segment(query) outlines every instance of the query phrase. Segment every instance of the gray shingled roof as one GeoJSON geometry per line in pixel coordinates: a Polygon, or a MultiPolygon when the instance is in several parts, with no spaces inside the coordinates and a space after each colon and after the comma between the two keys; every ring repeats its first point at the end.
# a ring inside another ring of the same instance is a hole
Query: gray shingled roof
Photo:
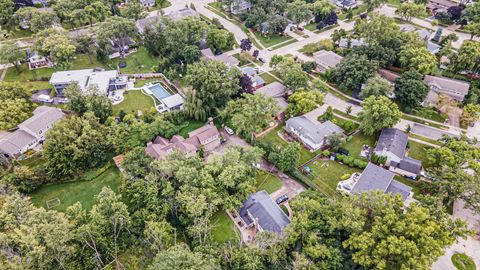
{"type": "Polygon", "coordinates": [[[406,148],[408,141],[408,135],[398,129],[394,128],[390,128],[388,129],[383,129],[381,133],[376,146],[375,151],[383,151],[384,148],[386,148],[386,151],[390,152],[397,156],[401,159],[405,156],[406,148]]]}
{"type": "Polygon", "coordinates": [[[27,132],[20,129],[17,129],[17,130],[4,137],[0,142],[0,152],[6,154],[10,157],[11,157],[23,148],[27,146],[29,144],[36,140],[36,138],[32,135],[27,132]]]}
{"type": "Polygon", "coordinates": [[[246,201],[244,202],[243,207],[239,210],[239,214],[243,221],[248,225],[252,224],[253,220],[250,218],[252,217],[257,220],[260,226],[264,230],[270,231],[272,232],[281,233],[286,226],[290,224],[290,220],[280,207],[276,204],[266,191],[260,191],[250,195],[246,201]]]}
{"type": "Polygon", "coordinates": [[[416,160],[406,156],[401,160],[398,165],[398,168],[415,174],[419,174],[421,171],[422,165],[421,161],[416,160]]]}
{"type": "Polygon", "coordinates": [[[317,52],[316,51],[313,55],[313,59],[314,58],[316,63],[321,66],[328,69],[329,68],[334,68],[340,63],[343,58],[343,57],[331,51],[321,50],[317,52]]]}
{"type": "Polygon", "coordinates": [[[41,130],[43,130],[47,127],[58,121],[65,116],[61,109],[45,106],[38,106],[33,112],[33,116],[23,122],[23,123],[19,124],[19,128],[27,130],[32,132],[36,134],[41,130]]]}
{"type": "Polygon", "coordinates": [[[395,180],[393,180],[385,192],[385,193],[394,194],[400,194],[404,200],[408,197],[412,189],[412,188],[406,185],[395,180]]]}
{"type": "Polygon", "coordinates": [[[344,130],[330,121],[327,121],[323,123],[314,122],[304,116],[299,116],[297,117],[292,117],[286,121],[287,126],[293,128],[300,134],[304,137],[309,139],[316,144],[320,144],[329,135],[335,133],[342,133],[344,130]]]}
{"type": "Polygon", "coordinates": [[[423,79],[425,83],[431,87],[433,86],[437,88],[436,92],[443,93],[453,97],[458,100],[463,101],[464,96],[468,94],[470,86],[470,83],[463,81],[442,77],[435,76],[425,75],[423,79]]]}

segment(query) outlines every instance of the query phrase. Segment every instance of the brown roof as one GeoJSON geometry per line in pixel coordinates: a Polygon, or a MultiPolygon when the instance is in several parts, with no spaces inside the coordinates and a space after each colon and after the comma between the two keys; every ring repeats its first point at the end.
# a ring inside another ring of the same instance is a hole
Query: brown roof
{"type": "Polygon", "coordinates": [[[400,75],[391,71],[390,71],[386,69],[378,69],[377,71],[378,75],[392,83],[394,83],[396,79],[400,77],[400,75]]]}
{"type": "Polygon", "coordinates": [[[456,6],[459,4],[448,0],[430,0],[428,4],[427,3],[427,8],[434,9],[443,8],[447,9],[450,7],[456,6]]]}
{"type": "Polygon", "coordinates": [[[189,133],[189,138],[187,141],[194,143],[198,143],[194,141],[197,139],[200,144],[205,141],[214,137],[219,137],[220,135],[219,131],[218,130],[215,125],[208,124],[204,126],[189,133]]]}

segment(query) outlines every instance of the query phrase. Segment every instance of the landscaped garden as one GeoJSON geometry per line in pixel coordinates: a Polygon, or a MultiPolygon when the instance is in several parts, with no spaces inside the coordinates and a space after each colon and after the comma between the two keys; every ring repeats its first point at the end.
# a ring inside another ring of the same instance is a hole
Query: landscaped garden
{"type": "Polygon", "coordinates": [[[114,114],[118,115],[119,112],[122,111],[126,113],[132,113],[132,112],[136,114],[139,110],[143,111],[154,107],[154,102],[152,97],[143,94],[141,90],[132,90],[124,92],[124,100],[120,103],[114,106],[113,105],[114,114]]]}

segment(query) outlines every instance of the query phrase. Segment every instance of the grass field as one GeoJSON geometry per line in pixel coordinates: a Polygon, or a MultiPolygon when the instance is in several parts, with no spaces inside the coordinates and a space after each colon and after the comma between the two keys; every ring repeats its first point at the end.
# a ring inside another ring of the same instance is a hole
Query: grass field
{"type": "Polygon", "coordinates": [[[261,42],[264,47],[270,47],[289,40],[293,39],[292,37],[288,36],[273,35],[268,37],[265,37],[262,33],[258,32],[254,32],[255,37],[261,42]]]}
{"type": "Polygon", "coordinates": [[[151,97],[144,94],[139,90],[132,90],[124,92],[125,99],[120,103],[114,106],[113,105],[114,114],[118,115],[119,112],[123,110],[126,113],[135,113],[139,110],[143,110],[148,109],[154,107],[154,103],[151,97]]]}
{"type": "Polygon", "coordinates": [[[351,141],[345,143],[342,147],[349,151],[350,155],[351,156],[355,158],[359,156],[361,151],[361,147],[365,144],[370,145],[368,146],[373,147],[375,144],[376,140],[376,136],[369,136],[363,134],[363,133],[359,133],[352,137],[351,141]]]}
{"type": "Polygon", "coordinates": [[[297,40],[295,39],[291,39],[291,40],[284,42],[275,46],[271,47],[271,50],[275,50],[291,44],[297,42],[297,40]]]}
{"type": "Polygon", "coordinates": [[[282,184],[281,180],[276,176],[272,174],[260,170],[257,175],[257,191],[259,191],[264,190],[270,194],[277,190],[281,188],[282,184]]]}
{"type": "Polygon", "coordinates": [[[341,176],[345,174],[352,174],[355,172],[359,172],[363,171],[357,168],[352,168],[334,161],[318,160],[309,165],[313,172],[309,177],[311,179],[325,192],[331,195],[335,193],[337,184],[341,181],[341,176]]]}
{"type": "Polygon", "coordinates": [[[427,168],[431,166],[427,156],[427,150],[431,148],[432,147],[413,141],[409,140],[409,150],[407,154],[409,157],[422,161],[423,168],[427,168]]]}
{"type": "Polygon", "coordinates": [[[238,241],[238,236],[236,233],[234,226],[235,226],[233,222],[225,211],[221,210],[213,215],[211,219],[214,227],[211,232],[211,236],[213,240],[218,243],[224,243],[228,241],[238,241]]]}
{"type": "Polygon", "coordinates": [[[118,192],[121,182],[120,172],[112,163],[104,172],[97,176],[96,176],[102,169],[95,169],[86,173],[82,179],[78,181],[60,183],[44,185],[38,190],[31,194],[32,202],[37,206],[47,208],[46,203],[48,201],[56,198],[60,198],[60,204],[52,209],[60,211],[64,211],[70,206],[77,202],[81,202],[84,208],[88,210],[93,206],[94,200],[94,196],[98,194],[104,186],[109,186],[113,191],[118,192]]]}
{"type": "Polygon", "coordinates": [[[277,82],[279,81],[270,74],[268,73],[263,73],[259,75],[265,82],[265,84],[269,84],[273,82],[277,82]]]}
{"type": "Polygon", "coordinates": [[[120,59],[118,58],[113,61],[113,66],[117,66],[118,62],[124,61],[127,63],[126,67],[121,69],[121,72],[125,74],[146,73],[153,72],[159,63],[158,59],[155,58],[149,55],[146,49],[143,47],[138,49],[138,51],[129,55],[124,59],[120,59]]]}

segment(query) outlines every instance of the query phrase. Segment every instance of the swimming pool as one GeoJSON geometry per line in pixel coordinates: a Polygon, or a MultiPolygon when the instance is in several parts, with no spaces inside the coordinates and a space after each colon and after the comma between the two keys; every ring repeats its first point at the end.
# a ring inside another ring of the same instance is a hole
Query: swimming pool
{"type": "Polygon", "coordinates": [[[161,84],[157,83],[147,87],[158,100],[161,100],[171,95],[161,84]]]}

